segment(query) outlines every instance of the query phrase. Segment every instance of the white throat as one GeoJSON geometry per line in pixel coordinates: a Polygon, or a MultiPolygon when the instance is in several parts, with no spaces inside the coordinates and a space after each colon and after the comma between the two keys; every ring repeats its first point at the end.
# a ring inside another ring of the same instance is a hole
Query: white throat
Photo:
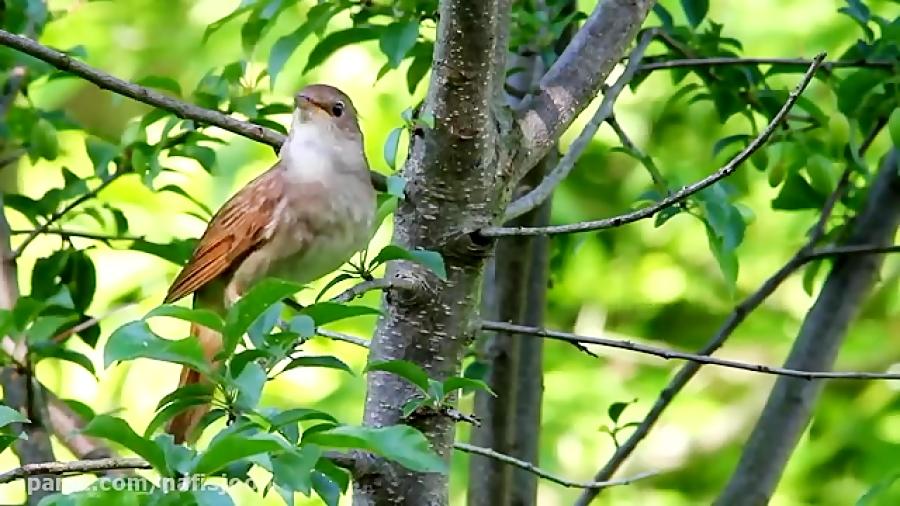
{"type": "Polygon", "coordinates": [[[319,179],[334,172],[336,163],[340,163],[340,155],[336,150],[337,139],[335,134],[327,123],[316,121],[300,121],[299,111],[295,111],[292,118],[291,128],[287,139],[281,148],[279,155],[288,170],[288,174],[294,179],[302,180],[319,179]]]}

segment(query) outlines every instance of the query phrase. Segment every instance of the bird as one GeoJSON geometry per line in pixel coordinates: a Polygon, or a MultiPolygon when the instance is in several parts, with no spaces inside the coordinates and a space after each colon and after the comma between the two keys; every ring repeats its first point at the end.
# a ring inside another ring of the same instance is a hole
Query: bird
{"type": "MultiPolygon", "coordinates": [[[[367,245],[372,236],[376,195],[372,183],[357,111],[349,97],[338,88],[325,84],[310,84],[296,93],[288,136],[279,151],[276,163],[237,192],[214,214],[186,264],[169,287],[163,303],[173,303],[193,293],[193,307],[211,310],[221,315],[258,281],[268,277],[303,283],[313,281],[337,269],[367,245]]],[[[167,423],[166,430],[178,444],[196,440],[195,430],[210,405],[193,405],[177,414],[167,423]]],[[[198,339],[206,359],[212,366],[223,345],[221,335],[213,329],[192,323],[190,334],[198,339]]],[[[195,369],[184,365],[178,387],[208,381],[195,369]]]]}

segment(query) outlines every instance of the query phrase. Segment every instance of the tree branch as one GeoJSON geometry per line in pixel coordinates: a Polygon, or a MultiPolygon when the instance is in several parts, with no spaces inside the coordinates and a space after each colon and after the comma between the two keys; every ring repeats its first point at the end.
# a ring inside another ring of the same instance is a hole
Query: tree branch
{"type": "Polygon", "coordinates": [[[106,242],[118,240],[127,241],[144,240],[144,236],[135,236],[112,234],[107,234],[65,229],[48,229],[44,230],[40,229],[29,229],[11,230],[10,234],[14,236],[19,235],[54,235],[69,239],[69,237],[91,239],[106,242]]]}
{"type": "MultiPolygon", "coordinates": [[[[43,61],[62,71],[78,76],[98,87],[172,113],[179,117],[218,127],[244,137],[270,146],[278,150],[284,141],[285,135],[260,125],[240,120],[217,111],[200,107],[169,96],[152,89],[123,80],[86,64],[68,55],[45,46],[25,37],[0,29],[0,45],[9,47],[43,61]]],[[[378,190],[386,189],[386,177],[376,172],[370,172],[373,184],[378,190]]]]}
{"type": "Polygon", "coordinates": [[[667,360],[674,359],[685,360],[698,363],[779,376],[786,376],[810,380],[815,379],[895,380],[900,380],[900,373],[844,372],[799,370],[712,357],[708,355],[685,352],[637,343],[632,341],[587,336],[501,322],[483,321],[481,325],[484,330],[500,331],[546,338],[562,341],[616,348],[659,357],[667,360]]]}
{"type": "Polygon", "coordinates": [[[284,136],[277,132],[261,126],[238,120],[222,113],[193,105],[168,96],[152,89],[140,86],[118,78],[94,68],[63,53],[49,48],[22,36],[0,30],[0,44],[12,48],[48,63],[58,69],[78,76],[94,84],[99,87],[170,112],[181,118],[190,119],[216,126],[228,131],[277,148],[283,143],[284,136]]]}
{"type": "MultiPolygon", "coordinates": [[[[694,58],[676,59],[642,64],[638,69],[638,72],[647,72],[657,70],[690,67],[697,67],[747,65],[779,65],[803,67],[808,67],[813,61],[809,59],[799,58],[755,57],[710,57],[706,58],[694,58]]],[[[850,60],[846,61],[838,60],[822,61],[821,69],[828,70],[836,68],[846,68],[861,67],[890,69],[895,65],[896,61],[886,60],[850,60]]]]}
{"type": "Polygon", "coordinates": [[[653,4],[654,0],[608,0],[599,2],[589,17],[557,60],[540,81],[537,92],[523,100],[517,111],[517,122],[522,135],[520,162],[516,166],[515,179],[519,179],[544,157],[559,137],[597,94],[605,80],[630,44],[653,4]]]}
{"type": "Polygon", "coordinates": [[[815,72],[825,57],[825,53],[820,53],[813,60],[800,82],[791,92],[787,100],[765,128],[747,146],[720,169],[703,179],[680,189],[653,205],[614,217],[600,220],[544,227],[494,227],[482,229],[479,233],[485,237],[499,237],[513,235],[547,235],[590,231],[617,227],[654,216],[659,211],[683,201],[693,194],[708,187],[730,175],[757,150],[762,147],[787,114],[811,80],[815,72]]]}
{"type": "Polygon", "coordinates": [[[454,444],[454,448],[461,451],[494,459],[509,465],[525,470],[550,481],[571,488],[579,488],[596,490],[616,486],[627,485],[648,477],[654,476],[657,473],[644,473],[631,477],[623,479],[608,481],[576,481],[567,479],[553,474],[531,463],[485,448],[458,442],[454,444]]]}
{"type": "MultiPolygon", "coordinates": [[[[826,201],[818,219],[811,229],[808,240],[787,262],[771,276],[754,292],[737,305],[713,337],[699,350],[699,354],[710,355],[720,348],[742,322],[786,280],[797,270],[808,262],[807,258],[824,235],[828,221],[836,205],[848,187],[851,168],[847,167],[835,189],[826,201]]],[[[609,479],[649,432],[674,398],[699,370],[702,364],[691,362],[682,367],[661,393],[648,413],[624,443],[618,446],[614,454],[608,461],[595,475],[596,480],[609,479]]],[[[587,506],[596,496],[598,492],[584,491],[576,502],[575,506],[587,506]]],[[[867,146],[862,146],[859,151],[861,156],[864,152],[867,146]]],[[[876,126],[875,133],[884,126],[876,126]]]]}
{"type": "Polygon", "coordinates": [[[49,462],[28,464],[4,473],[0,475],[0,485],[35,475],[55,475],[84,474],[99,471],[130,469],[152,469],[151,465],[141,458],[104,458],[93,460],[81,460],[66,462],[49,462]]]}
{"type": "Polygon", "coordinates": [[[120,169],[106,179],[102,181],[100,185],[75,199],[62,209],[54,213],[42,224],[37,228],[31,231],[12,254],[14,259],[20,257],[24,250],[40,235],[47,232],[52,225],[68,213],[88,200],[94,198],[104,189],[116,180],[131,171],[120,169]]]}
{"type": "Polygon", "coordinates": [[[655,36],[655,30],[646,30],[629,56],[628,64],[616,82],[606,91],[600,104],[595,113],[584,129],[572,143],[569,149],[547,176],[540,183],[537,187],[515,201],[507,209],[503,220],[511,220],[520,216],[537,207],[552,194],[554,190],[569,174],[585,149],[589,144],[602,124],[612,115],[615,102],[622,91],[632,79],[646,49],[655,36]]]}

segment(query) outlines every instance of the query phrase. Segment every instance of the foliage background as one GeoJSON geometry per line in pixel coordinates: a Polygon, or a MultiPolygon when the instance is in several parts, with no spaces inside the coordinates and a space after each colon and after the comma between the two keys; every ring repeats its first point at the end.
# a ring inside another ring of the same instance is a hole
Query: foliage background
{"type": "MultiPolygon", "coordinates": [[[[548,299],[548,326],[590,335],[610,335],[693,350],[707,339],[731,309],[734,300],[709,250],[701,222],[681,214],[659,229],[647,221],[608,231],[553,239],[555,255],[548,299]]],[[[203,29],[238,6],[237,0],[124,0],[93,2],[61,0],[49,2],[51,9],[69,10],[69,15],[48,25],[41,42],[58,48],[84,45],[88,63],[131,81],[153,74],[171,77],[190,91],[207,70],[241,58],[240,23],[231,23],[203,43],[203,29]]],[[[725,481],[774,378],[707,366],[688,386],[620,475],[656,470],[661,475],[604,493],[597,504],[687,505],[709,502],[725,481]]],[[[843,505],[852,503],[873,484],[900,472],[900,397],[897,386],[886,382],[833,381],[827,386],[812,423],[790,463],[772,505],[843,505]]],[[[626,422],[641,418],[677,365],[626,352],[602,350],[602,361],[579,354],[563,343],[546,343],[541,465],[562,475],[587,479],[613,451],[612,441],[598,429],[607,421],[606,406],[617,401],[638,400],[622,415],[626,422]]],[[[618,120],[672,181],[690,182],[722,164],[727,153],[712,154],[716,139],[746,131],[746,122],[737,117],[722,126],[710,103],[668,102],[674,90],[667,71],[656,72],[633,94],[627,89],[615,105],[618,120]]],[[[861,34],[850,18],[836,14],[842,0],[724,0],[711,3],[709,18],[725,25],[724,34],[741,40],[746,56],[808,57],[824,49],[834,59],[861,34]]],[[[348,91],[360,111],[372,168],[388,173],[381,149],[389,131],[401,123],[400,113],[423,95],[425,83],[411,97],[406,88],[405,67],[374,81],[383,61],[375,41],[343,48],[320,67],[305,75],[301,72],[314,40],[309,40],[289,61],[270,96],[281,99],[307,82],[327,82],[348,91]]],[[[49,360],[39,365],[38,376],[60,396],[85,401],[99,413],[115,411],[137,428],[151,420],[156,402],[176,385],[178,367],[151,361],[130,362],[103,371],[101,352],[72,341],[96,361],[98,380],[76,366],[49,360]]],[[[571,176],[556,193],[552,220],[570,222],[616,214],[628,208],[648,186],[647,174],[631,157],[609,150],[619,142],[605,125],[571,176]]],[[[739,249],[740,269],[735,298],[754,289],[801,245],[814,213],[772,211],[770,201],[778,192],[749,164],[728,181],[747,192],[739,201],[756,214],[739,249]]],[[[98,269],[97,292],[90,313],[104,315],[103,335],[157,305],[178,267],[157,257],[74,239],[87,247],[98,269]]],[[[838,369],[884,371],[900,359],[900,260],[888,258],[882,283],[854,324],[838,361],[838,369]]],[[[721,355],[749,361],[780,364],[811,301],[798,276],[790,280],[739,328],[721,355]]],[[[174,182],[214,209],[243,184],[275,161],[272,150],[229,134],[229,143],[217,149],[217,164],[210,175],[195,162],[172,157],[167,164],[179,173],[162,176],[156,186],[174,182]]],[[[32,86],[30,100],[43,109],[61,108],[96,135],[116,142],[130,120],[148,109],[76,79],[61,79],[32,86]]],[[[197,208],[182,197],[150,192],[137,178],[125,177],[103,192],[100,199],[124,209],[134,230],[157,242],[200,235],[205,223],[187,213],[197,208]]],[[[336,371],[298,369],[284,375],[266,390],[262,405],[316,406],[350,423],[361,419],[365,384],[359,376],[349,380],[336,371]]],[[[61,156],[53,162],[23,160],[18,171],[20,190],[34,199],[61,183],[60,165],[84,177],[93,172],[80,132],[60,133],[61,156]]],[[[303,20],[302,9],[289,9],[260,43],[249,73],[263,69],[272,43],[303,20]]],[[[59,238],[41,237],[20,262],[20,284],[26,288],[34,260],[55,250],[59,238]]],[[[360,349],[320,339],[313,347],[339,356],[360,372],[366,358],[360,349]]],[[[542,481],[539,504],[569,504],[577,493],[542,481]]],[[[454,504],[464,503],[466,454],[456,454],[452,473],[454,504]]],[[[826,87],[812,85],[805,95],[825,110],[834,110],[835,97],[826,87]]],[[[334,328],[369,337],[374,320],[363,316],[334,328]]],[[[837,115],[828,125],[836,144],[846,140],[847,124],[837,115]]],[[[894,1],[870,2],[872,9],[891,19],[900,8],[894,1]]],[[[21,483],[0,488],[0,503],[21,499],[21,483]]],[[[161,334],[177,338],[187,327],[175,322],[154,325],[161,334]]],[[[869,152],[870,167],[891,141],[883,134],[869,152]]],[[[232,494],[240,504],[257,504],[254,492],[235,488],[232,494]]],[[[83,215],[69,227],[97,231],[97,224],[83,215]]],[[[18,465],[11,451],[0,456],[0,469],[18,465]]],[[[26,219],[10,212],[12,229],[29,228],[26,219]]],[[[73,488],[88,484],[91,478],[72,478],[66,482],[73,488]]],[[[679,16],[677,1],[660,2],[679,16]]],[[[384,228],[375,239],[379,246],[389,239],[384,228]]],[[[563,140],[568,143],[583,122],[578,122],[563,140]]],[[[782,82],[792,86],[797,75],[789,74],[782,82]]],[[[331,26],[350,23],[339,16],[331,26]]],[[[900,490],[884,499],[900,500],[900,490]]],[[[264,504],[279,504],[274,495],[264,504]]],[[[60,460],[69,456],[58,447],[60,460]]]]}

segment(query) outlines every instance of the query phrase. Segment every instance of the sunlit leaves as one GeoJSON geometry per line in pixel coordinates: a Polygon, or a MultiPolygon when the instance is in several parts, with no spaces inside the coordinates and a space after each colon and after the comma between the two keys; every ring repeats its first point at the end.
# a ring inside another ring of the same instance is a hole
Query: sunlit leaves
{"type": "Polygon", "coordinates": [[[143,458],[157,470],[164,472],[166,468],[165,456],[162,451],[157,445],[135,433],[125,421],[119,418],[107,415],[99,415],[91,420],[83,432],[88,435],[110,440],[127,448],[143,458]]]}
{"type": "Polygon", "coordinates": [[[388,459],[393,460],[414,471],[447,473],[447,466],[443,459],[436,454],[423,434],[414,428],[404,425],[394,425],[380,428],[348,426],[340,426],[304,437],[304,442],[340,448],[355,448],[372,451],[388,459]]]}
{"type": "Polygon", "coordinates": [[[106,368],[114,362],[144,358],[187,365],[204,372],[209,368],[205,360],[200,345],[194,337],[177,340],[163,339],[151,331],[147,323],[143,321],[134,321],[119,328],[111,335],[104,349],[104,363],[106,368]]]}

